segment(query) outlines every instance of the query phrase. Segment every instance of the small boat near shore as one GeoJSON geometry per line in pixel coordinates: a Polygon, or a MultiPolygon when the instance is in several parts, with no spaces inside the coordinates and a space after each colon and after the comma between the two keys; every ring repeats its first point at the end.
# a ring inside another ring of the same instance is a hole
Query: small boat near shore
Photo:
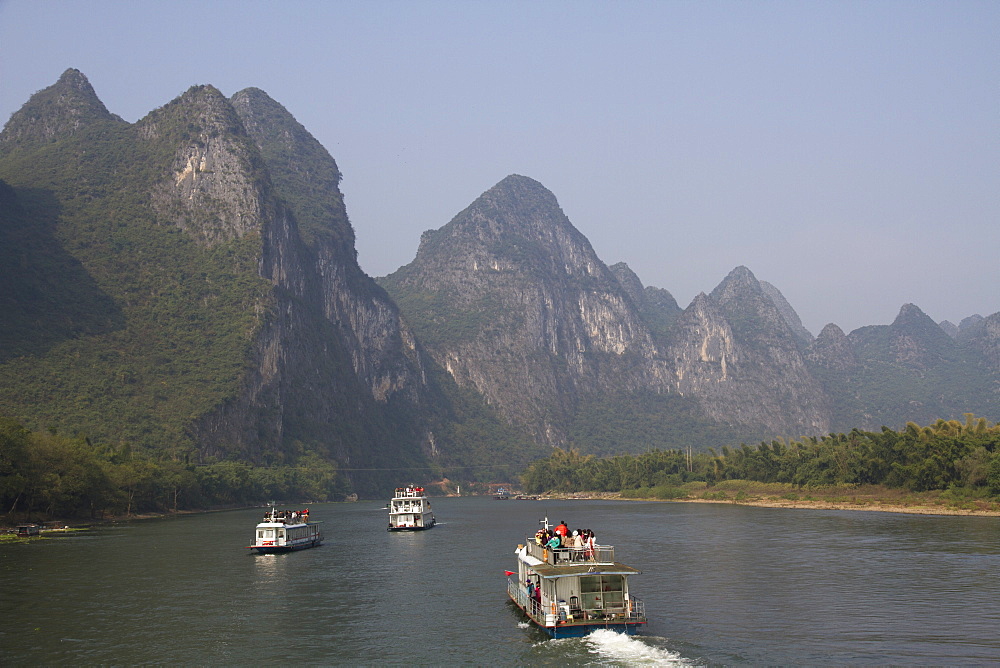
{"type": "Polygon", "coordinates": [[[411,486],[396,488],[394,495],[388,506],[389,512],[388,531],[412,531],[430,529],[435,525],[436,520],[431,508],[431,504],[426,495],[424,487],[411,486]]]}
{"type": "Polygon", "coordinates": [[[309,522],[309,510],[305,509],[301,511],[281,510],[272,507],[256,527],[254,541],[247,549],[254,550],[259,554],[281,553],[319,546],[324,540],[317,522],[309,522]]]}
{"type": "Polygon", "coordinates": [[[18,525],[16,529],[16,535],[19,537],[32,537],[41,535],[41,525],[30,523],[32,524],[26,524],[18,525]]]}
{"type": "Polygon", "coordinates": [[[507,588],[510,599],[534,624],[553,638],[581,637],[601,628],[633,635],[647,622],[643,601],[631,594],[628,580],[630,576],[640,574],[639,570],[615,561],[615,547],[593,543],[582,546],[549,548],[541,538],[550,529],[547,518],[541,522],[544,528],[516,548],[517,572],[506,571],[508,578],[507,588]]]}

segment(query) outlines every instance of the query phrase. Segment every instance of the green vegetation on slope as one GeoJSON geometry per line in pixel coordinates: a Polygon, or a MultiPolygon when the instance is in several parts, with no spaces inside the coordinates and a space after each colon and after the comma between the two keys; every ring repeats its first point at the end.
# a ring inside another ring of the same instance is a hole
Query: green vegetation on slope
{"type": "MultiPolygon", "coordinates": [[[[106,443],[133,444],[176,454],[192,449],[184,427],[236,392],[253,335],[267,307],[269,285],[257,276],[261,240],[254,234],[209,248],[198,244],[174,225],[158,220],[151,210],[148,192],[157,179],[169,178],[163,171],[170,141],[138,142],[133,126],[104,121],[32,150],[14,150],[0,161],[0,177],[14,187],[1,200],[0,224],[6,238],[19,244],[5,254],[18,254],[18,270],[0,278],[3,293],[11,286],[45,296],[45,301],[9,311],[0,327],[5,353],[0,360],[0,406],[29,426],[85,434],[106,443]]],[[[164,113],[160,134],[189,133],[189,128],[169,126],[170,116],[164,113]]]]}

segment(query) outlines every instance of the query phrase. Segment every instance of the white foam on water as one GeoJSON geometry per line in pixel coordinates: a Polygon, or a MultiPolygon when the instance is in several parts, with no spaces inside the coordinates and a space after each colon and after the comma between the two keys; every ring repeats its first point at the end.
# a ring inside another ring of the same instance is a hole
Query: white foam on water
{"type": "Polygon", "coordinates": [[[607,661],[617,665],[688,666],[693,665],[675,652],[653,646],[647,642],[640,636],[631,636],[604,629],[594,631],[583,639],[589,652],[597,657],[600,662],[607,661]]]}
{"type": "Polygon", "coordinates": [[[519,628],[529,628],[530,624],[527,622],[519,622],[518,625],[519,628]]]}

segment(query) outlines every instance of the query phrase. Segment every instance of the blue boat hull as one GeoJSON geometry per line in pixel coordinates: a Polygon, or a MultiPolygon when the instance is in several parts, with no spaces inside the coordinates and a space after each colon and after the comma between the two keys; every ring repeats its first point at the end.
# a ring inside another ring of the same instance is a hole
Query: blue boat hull
{"type": "Polygon", "coordinates": [[[561,625],[554,627],[548,627],[542,626],[535,624],[552,638],[564,638],[583,637],[597,630],[608,630],[627,635],[633,635],[638,633],[642,624],[613,623],[603,624],[599,623],[587,624],[561,625]]]}

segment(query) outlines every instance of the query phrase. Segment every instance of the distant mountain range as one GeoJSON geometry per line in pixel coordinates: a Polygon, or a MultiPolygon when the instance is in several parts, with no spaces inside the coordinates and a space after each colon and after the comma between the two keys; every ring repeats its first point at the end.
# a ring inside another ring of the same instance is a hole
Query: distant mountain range
{"type": "Polygon", "coordinates": [[[400,475],[489,479],[501,464],[515,469],[555,445],[598,454],[719,445],[955,418],[968,411],[996,420],[1000,374],[1000,314],[937,325],[912,304],[904,305],[894,323],[845,332],[830,324],[814,339],[779,291],[742,266],[682,309],[667,290],[643,285],[624,262],[607,267],[541,184],[525,176],[508,175],[438,230],[425,232],[413,262],[376,282],[359,268],[335,159],[279,104],[256,88],[227,97],[211,86],[197,86],[132,125],[107,111],[82,73],[71,69],[12,116],[0,136],[0,411],[32,428],[84,433],[112,448],[127,444],[166,456],[289,465],[309,455],[336,459],[363,491],[396,483],[400,475]]]}

